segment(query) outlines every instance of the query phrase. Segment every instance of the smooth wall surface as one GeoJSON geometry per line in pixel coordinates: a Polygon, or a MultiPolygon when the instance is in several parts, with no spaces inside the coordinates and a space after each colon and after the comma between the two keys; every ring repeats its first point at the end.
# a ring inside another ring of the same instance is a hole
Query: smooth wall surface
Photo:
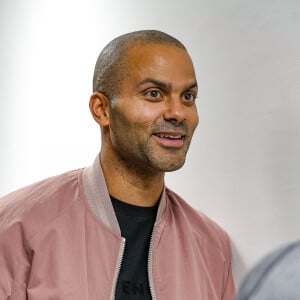
{"type": "Polygon", "coordinates": [[[267,252],[277,246],[299,237],[300,227],[300,158],[300,2],[296,0],[259,0],[249,1],[227,0],[188,0],[177,3],[171,0],[161,1],[109,1],[83,0],[79,1],[1,0],[0,6],[0,195],[27,184],[64,171],[89,165],[93,160],[100,146],[100,131],[90,116],[88,107],[94,63],[102,47],[115,36],[129,31],[143,29],[159,29],[175,36],[187,46],[195,64],[200,88],[198,103],[200,122],[184,169],[166,176],[167,184],[181,195],[196,208],[207,214],[227,230],[232,240],[234,253],[234,271],[237,284],[252,265],[267,252]]]}

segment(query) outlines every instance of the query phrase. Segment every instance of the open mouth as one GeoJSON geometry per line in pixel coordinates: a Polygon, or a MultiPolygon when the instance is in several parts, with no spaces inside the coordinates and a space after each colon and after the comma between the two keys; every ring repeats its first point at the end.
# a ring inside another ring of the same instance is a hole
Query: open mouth
{"type": "Polygon", "coordinates": [[[156,134],[154,135],[160,138],[173,139],[171,140],[176,139],[174,140],[178,139],[182,139],[184,136],[180,134],[176,135],[165,134],[164,133],[160,134],[156,134]]]}
{"type": "Polygon", "coordinates": [[[155,133],[154,136],[159,143],[164,146],[167,147],[177,148],[182,146],[184,142],[185,135],[180,133],[155,133]]]}

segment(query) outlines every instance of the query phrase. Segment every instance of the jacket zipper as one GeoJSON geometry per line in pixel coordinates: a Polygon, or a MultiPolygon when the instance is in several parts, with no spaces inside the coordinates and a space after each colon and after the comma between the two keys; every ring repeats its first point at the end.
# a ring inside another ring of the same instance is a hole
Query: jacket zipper
{"type": "Polygon", "coordinates": [[[153,235],[154,237],[154,232],[155,226],[154,226],[151,237],[150,242],[149,250],[148,261],[148,273],[149,283],[150,291],[152,299],[152,300],[156,300],[155,290],[154,289],[153,272],[152,262],[153,250],[153,244],[154,240],[153,235]]]}
{"type": "Polygon", "coordinates": [[[121,242],[121,243],[118,256],[117,264],[116,268],[113,282],[113,286],[111,296],[111,300],[113,300],[115,299],[115,295],[116,291],[117,282],[121,268],[123,257],[125,249],[126,240],[123,236],[121,242]]]}

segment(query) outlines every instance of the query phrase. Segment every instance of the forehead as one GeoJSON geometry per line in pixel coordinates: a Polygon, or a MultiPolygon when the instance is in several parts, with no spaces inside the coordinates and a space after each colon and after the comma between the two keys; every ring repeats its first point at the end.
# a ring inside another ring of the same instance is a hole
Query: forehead
{"type": "Polygon", "coordinates": [[[148,77],[155,78],[169,82],[185,82],[183,83],[196,81],[195,73],[192,61],[186,50],[172,45],[151,44],[149,45],[137,45],[130,48],[127,53],[126,58],[126,63],[129,73],[129,78],[139,80],[148,77]]]}

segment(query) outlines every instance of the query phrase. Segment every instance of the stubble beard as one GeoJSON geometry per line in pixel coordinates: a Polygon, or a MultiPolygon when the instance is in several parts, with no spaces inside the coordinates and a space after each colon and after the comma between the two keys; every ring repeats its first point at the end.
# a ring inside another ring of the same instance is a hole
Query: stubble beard
{"type": "Polygon", "coordinates": [[[186,159],[186,155],[190,144],[184,145],[182,149],[166,149],[163,151],[154,148],[159,146],[153,146],[150,144],[145,144],[140,149],[139,153],[141,153],[143,165],[138,166],[144,169],[145,172],[149,171],[150,172],[158,172],[162,173],[175,171],[181,168],[184,164],[186,159]]]}
{"type": "Polygon", "coordinates": [[[141,176],[154,176],[159,173],[170,172],[175,171],[179,169],[184,165],[189,145],[184,145],[182,149],[167,149],[163,151],[155,149],[155,147],[160,147],[156,145],[154,146],[149,143],[140,144],[132,145],[128,149],[127,145],[115,145],[117,150],[117,155],[119,158],[119,163],[123,165],[128,172],[138,174],[141,176]]]}
{"type": "MultiPolygon", "coordinates": [[[[135,136],[131,133],[139,130],[132,129],[132,124],[128,124],[127,119],[119,118],[122,122],[118,123],[115,128],[127,128],[127,131],[119,132],[113,131],[118,134],[111,133],[111,140],[114,147],[120,163],[126,168],[128,172],[147,176],[146,173],[150,176],[154,176],[160,173],[176,171],[182,167],[185,163],[186,155],[190,145],[191,139],[190,133],[185,124],[182,124],[175,126],[162,120],[160,120],[154,124],[151,128],[143,129],[149,133],[142,137],[135,136]],[[186,132],[184,144],[180,149],[164,148],[153,140],[152,132],[180,130],[186,132]]],[[[139,131],[143,130],[141,127],[139,131]]]]}

